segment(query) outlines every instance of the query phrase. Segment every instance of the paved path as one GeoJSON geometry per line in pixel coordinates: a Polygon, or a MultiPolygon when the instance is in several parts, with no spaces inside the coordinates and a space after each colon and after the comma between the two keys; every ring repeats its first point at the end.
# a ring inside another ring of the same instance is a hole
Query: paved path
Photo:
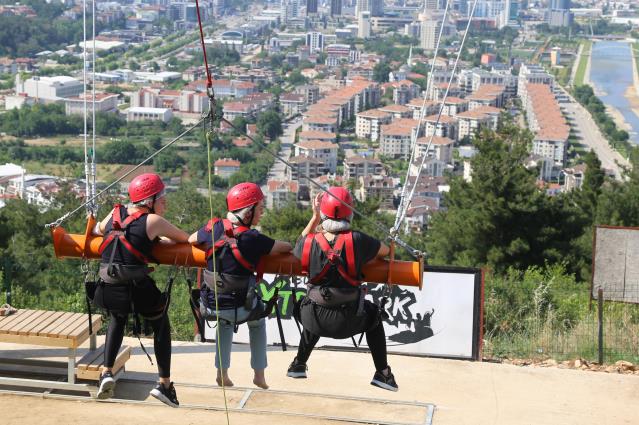
{"type": "Polygon", "coordinates": [[[580,142],[588,147],[597,154],[602,164],[603,168],[611,170],[614,174],[616,179],[621,179],[622,173],[620,165],[628,167],[630,166],[629,162],[616,151],[612,149],[594,121],[590,113],[573,98],[568,94],[570,102],[561,104],[562,108],[566,111],[568,120],[580,142]]]}
{"type": "MultiPolygon", "coordinates": [[[[294,349],[286,352],[277,350],[269,351],[267,378],[270,389],[343,395],[401,401],[416,401],[436,404],[433,425],[635,425],[639,423],[637,396],[639,392],[639,375],[624,375],[553,368],[522,367],[510,365],[390,355],[389,360],[401,390],[395,394],[369,385],[374,371],[370,354],[316,350],[309,361],[309,379],[294,380],[285,376],[286,369],[295,354],[294,349]]],[[[224,424],[227,420],[222,412],[170,408],[152,405],[139,406],[56,400],[0,395],[3,424],[94,424],[145,423],[152,419],[152,424],[224,424]]],[[[223,406],[220,390],[211,388],[205,392],[178,385],[182,383],[210,385],[214,383],[213,344],[173,342],[172,378],[177,382],[178,397],[182,403],[223,406]]],[[[265,392],[253,399],[246,407],[290,410],[305,412],[316,411],[319,403],[327,414],[340,413],[345,416],[351,413],[345,403],[299,397],[289,405],[279,394],[265,392]]],[[[262,423],[286,425],[336,424],[340,422],[271,415],[260,416],[236,413],[231,415],[231,425],[262,423]]],[[[247,346],[239,346],[233,354],[230,375],[236,386],[252,387],[249,354],[247,346]]],[[[155,367],[150,364],[134,339],[127,338],[126,343],[136,348],[127,366],[126,376],[155,380],[155,367]]],[[[147,395],[151,385],[133,389],[129,383],[122,383],[116,390],[116,397],[152,401],[147,395]]],[[[226,392],[232,406],[236,406],[240,396],[226,392]]],[[[360,415],[377,417],[380,413],[372,409],[360,415]]],[[[409,417],[402,413],[396,416],[396,421],[408,421],[409,417]]],[[[152,341],[147,339],[145,345],[152,347],[152,341]]]]}

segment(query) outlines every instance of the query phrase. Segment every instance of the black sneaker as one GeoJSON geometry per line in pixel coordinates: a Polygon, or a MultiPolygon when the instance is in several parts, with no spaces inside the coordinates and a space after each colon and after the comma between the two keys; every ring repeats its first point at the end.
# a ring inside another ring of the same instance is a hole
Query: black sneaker
{"type": "Polygon", "coordinates": [[[114,394],[114,390],[116,382],[113,377],[112,373],[107,371],[100,376],[98,387],[97,398],[103,400],[111,398],[114,394]]]}
{"type": "Polygon", "coordinates": [[[388,370],[388,375],[384,375],[381,371],[376,371],[374,375],[373,379],[370,384],[390,391],[398,391],[398,386],[393,375],[389,365],[388,370]]]}
{"type": "Polygon", "coordinates": [[[306,372],[308,368],[306,364],[300,363],[297,362],[297,358],[295,358],[288,368],[287,375],[288,377],[297,378],[307,378],[307,376],[306,372]]]}
{"type": "Polygon", "coordinates": [[[158,384],[154,389],[150,391],[150,394],[157,399],[169,406],[175,408],[179,407],[179,403],[177,399],[176,392],[172,381],[167,389],[162,383],[158,383],[158,384]]]}

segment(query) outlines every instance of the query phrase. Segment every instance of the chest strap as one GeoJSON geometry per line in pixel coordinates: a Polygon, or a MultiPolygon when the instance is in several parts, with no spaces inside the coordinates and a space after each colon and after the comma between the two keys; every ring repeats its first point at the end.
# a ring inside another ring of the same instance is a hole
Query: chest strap
{"type": "MultiPolygon", "coordinates": [[[[118,242],[122,243],[126,249],[129,252],[140,261],[147,265],[150,261],[149,258],[133,246],[126,238],[126,230],[129,225],[143,216],[149,214],[146,212],[138,211],[126,217],[126,218],[123,222],[121,217],[123,206],[120,204],[116,204],[112,212],[112,227],[104,239],[98,250],[100,256],[111,243],[114,243],[113,250],[114,254],[118,244],[118,242]]],[[[113,255],[112,256],[109,265],[112,263],[113,255]]]]}
{"type": "Polygon", "coordinates": [[[238,246],[238,239],[241,234],[251,229],[245,226],[240,226],[234,227],[228,219],[224,219],[214,218],[208,222],[205,230],[212,233],[212,241],[214,238],[214,226],[217,222],[221,221],[224,227],[224,231],[220,238],[206,251],[206,257],[207,261],[212,257],[214,252],[217,253],[225,246],[229,247],[234,258],[241,266],[248,270],[256,273],[258,281],[262,279],[264,268],[264,264],[261,258],[257,265],[254,265],[243,256],[238,246]]]}
{"type": "Polygon", "coordinates": [[[302,266],[302,274],[309,276],[309,270],[312,244],[315,240],[326,256],[327,260],[322,269],[317,275],[309,280],[309,284],[317,284],[322,281],[331,268],[335,266],[340,276],[352,286],[359,286],[362,282],[357,279],[355,261],[352,233],[351,231],[338,234],[333,247],[332,248],[323,233],[309,234],[305,238],[301,260],[302,266]],[[342,250],[345,250],[346,262],[346,269],[344,266],[344,262],[341,256],[342,250]]]}

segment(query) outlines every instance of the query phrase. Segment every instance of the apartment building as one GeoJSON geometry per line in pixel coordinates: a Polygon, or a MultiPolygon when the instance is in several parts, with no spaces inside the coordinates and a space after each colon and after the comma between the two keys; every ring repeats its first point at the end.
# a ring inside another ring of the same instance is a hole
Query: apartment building
{"type": "Polygon", "coordinates": [[[384,172],[384,167],[382,162],[376,159],[359,156],[352,156],[345,159],[344,164],[344,179],[358,179],[360,177],[372,175],[382,175],[384,172]]]}
{"type": "Polygon", "coordinates": [[[359,182],[359,188],[356,192],[356,196],[362,203],[370,199],[378,199],[380,203],[380,209],[390,210],[394,209],[393,196],[394,186],[392,178],[384,175],[375,175],[371,176],[360,176],[358,180],[359,182]]]}
{"type": "Polygon", "coordinates": [[[378,141],[380,136],[381,126],[389,124],[393,118],[393,114],[376,109],[356,113],[356,134],[358,138],[370,139],[372,141],[378,141]]]}
{"type": "Polygon", "coordinates": [[[241,165],[240,161],[228,158],[222,158],[214,161],[214,174],[220,177],[224,178],[228,178],[232,175],[239,171],[241,165]]]}
{"type": "Polygon", "coordinates": [[[298,142],[295,146],[295,156],[304,156],[321,160],[329,173],[336,173],[337,163],[338,145],[335,143],[320,141],[310,141],[298,142]]]}

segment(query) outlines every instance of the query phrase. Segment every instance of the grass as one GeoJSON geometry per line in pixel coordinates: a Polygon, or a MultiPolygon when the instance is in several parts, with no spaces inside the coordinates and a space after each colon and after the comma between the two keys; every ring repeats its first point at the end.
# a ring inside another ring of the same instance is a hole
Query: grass
{"type": "Polygon", "coordinates": [[[583,43],[583,49],[581,54],[575,62],[577,69],[573,83],[573,86],[578,86],[584,84],[585,75],[592,48],[592,41],[586,39],[583,43]]]}

